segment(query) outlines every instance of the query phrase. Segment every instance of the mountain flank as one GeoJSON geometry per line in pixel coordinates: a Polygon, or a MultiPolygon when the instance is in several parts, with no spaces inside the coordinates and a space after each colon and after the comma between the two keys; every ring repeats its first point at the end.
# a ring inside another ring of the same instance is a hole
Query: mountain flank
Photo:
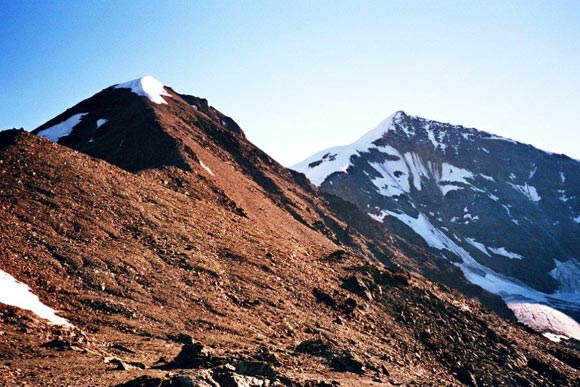
{"type": "Polygon", "coordinates": [[[521,321],[543,332],[580,338],[579,312],[580,304],[578,250],[580,246],[580,205],[578,191],[580,184],[580,163],[564,155],[551,154],[521,143],[471,128],[433,121],[398,111],[352,145],[327,149],[294,166],[325,192],[338,196],[357,205],[367,216],[383,223],[386,228],[414,244],[422,246],[457,266],[469,281],[501,296],[521,321]]]}
{"type": "Polygon", "coordinates": [[[284,168],[247,141],[239,126],[199,98],[184,96],[147,78],[107,88],[37,129],[34,134],[16,130],[0,132],[0,252],[0,270],[27,285],[42,303],[57,311],[70,325],[55,325],[20,306],[0,303],[0,365],[3,385],[99,385],[140,386],[144,385],[259,386],[486,385],[574,386],[578,383],[580,358],[573,340],[555,343],[515,322],[502,319],[481,304],[402,266],[429,267],[436,273],[456,269],[445,260],[387,231],[376,221],[356,223],[365,212],[334,195],[323,194],[300,174],[284,168]]]}

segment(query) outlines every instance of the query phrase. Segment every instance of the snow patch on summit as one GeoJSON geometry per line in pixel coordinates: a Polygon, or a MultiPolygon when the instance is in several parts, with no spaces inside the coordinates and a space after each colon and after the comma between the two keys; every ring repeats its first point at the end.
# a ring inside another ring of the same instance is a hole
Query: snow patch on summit
{"type": "Polygon", "coordinates": [[[320,152],[298,164],[292,167],[296,171],[306,174],[310,181],[317,186],[319,186],[325,181],[327,177],[336,172],[346,172],[346,171],[350,165],[350,158],[354,155],[351,148],[347,146],[330,149],[320,152]]]}
{"type": "Polygon", "coordinates": [[[330,148],[317,153],[309,157],[291,168],[306,175],[313,184],[320,186],[332,173],[341,172],[346,173],[350,165],[351,157],[358,155],[361,152],[367,152],[371,148],[377,148],[373,143],[381,138],[389,132],[395,129],[395,124],[400,118],[401,112],[396,112],[383,121],[374,129],[368,132],[353,143],[349,145],[330,148]]]}
{"type": "Polygon", "coordinates": [[[121,88],[131,89],[132,92],[140,96],[146,97],[152,102],[158,104],[168,104],[163,98],[163,96],[171,97],[171,95],[165,90],[165,86],[155,78],[151,76],[146,76],[141,78],[137,79],[124,83],[115,85],[114,88],[120,89],[121,88]]]}

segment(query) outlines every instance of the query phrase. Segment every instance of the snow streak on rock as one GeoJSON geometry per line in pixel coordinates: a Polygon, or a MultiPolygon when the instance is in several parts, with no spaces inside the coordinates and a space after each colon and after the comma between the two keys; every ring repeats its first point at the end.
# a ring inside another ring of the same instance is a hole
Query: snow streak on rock
{"type": "Polygon", "coordinates": [[[200,160],[200,164],[210,175],[215,176],[212,170],[208,167],[200,160]]]}

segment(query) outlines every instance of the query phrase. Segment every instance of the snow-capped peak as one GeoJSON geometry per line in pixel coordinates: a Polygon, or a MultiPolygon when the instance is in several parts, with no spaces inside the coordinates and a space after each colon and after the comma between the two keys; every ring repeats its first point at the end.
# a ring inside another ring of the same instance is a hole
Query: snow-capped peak
{"type": "Polygon", "coordinates": [[[381,122],[380,122],[378,126],[368,132],[352,144],[356,149],[360,150],[369,148],[373,142],[381,138],[386,133],[390,131],[395,129],[395,123],[400,122],[402,117],[407,115],[402,111],[397,111],[389,116],[381,122]]]}
{"type": "Polygon", "coordinates": [[[399,122],[405,113],[401,111],[397,111],[384,120],[374,129],[368,132],[353,143],[349,145],[330,148],[318,153],[295,165],[292,168],[297,171],[307,174],[312,183],[318,186],[331,174],[339,171],[346,172],[350,165],[350,157],[361,152],[365,152],[372,147],[374,142],[382,138],[386,133],[396,129],[395,124],[399,122]]]}
{"type": "Polygon", "coordinates": [[[167,103],[162,96],[166,96],[170,97],[170,94],[165,90],[165,86],[158,80],[151,76],[144,76],[144,77],[127,82],[115,85],[114,88],[126,88],[131,89],[132,92],[140,96],[145,96],[151,101],[157,104],[167,104],[167,103]]]}

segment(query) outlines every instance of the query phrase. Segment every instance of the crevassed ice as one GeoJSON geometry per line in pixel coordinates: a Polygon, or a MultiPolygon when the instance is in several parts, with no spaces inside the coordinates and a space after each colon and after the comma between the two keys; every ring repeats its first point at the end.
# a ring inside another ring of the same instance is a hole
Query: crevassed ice
{"type": "Polygon", "coordinates": [[[560,283],[560,287],[559,291],[564,294],[567,293],[578,293],[580,290],[580,264],[577,260],[572,258],[567,261],[554,260],[556,267],[548,273],[549,275],[560,283]]]}

